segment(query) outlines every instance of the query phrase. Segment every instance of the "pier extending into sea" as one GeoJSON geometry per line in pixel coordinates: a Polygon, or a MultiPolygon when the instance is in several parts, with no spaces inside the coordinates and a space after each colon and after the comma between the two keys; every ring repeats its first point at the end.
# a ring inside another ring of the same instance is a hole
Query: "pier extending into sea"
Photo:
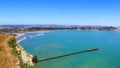
{"type": "Polygon", "coordinates": [[[50,60],[60,58],[69,56],[82,53],[86,52],[90,52],[98,50],[98,48],[91,48],[93,49],[89,49],[85,50],[72,53],[63,55],[53,57],[49,58],[41,59],[37,61],[40,62],[50,60]]]}

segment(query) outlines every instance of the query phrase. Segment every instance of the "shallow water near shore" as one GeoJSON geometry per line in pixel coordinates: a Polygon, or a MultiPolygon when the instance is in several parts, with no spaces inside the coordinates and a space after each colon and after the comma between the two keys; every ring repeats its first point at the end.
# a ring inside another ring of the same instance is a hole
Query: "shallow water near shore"
{"type": "Polygon", "coordinates": [[[43,35],[28,34],[24,37],[28,38],[24,40],[20,42],[19,42],[24,49],[29,52],[33,54],[38,56],[39,59],[47,58],[61,55],[68,54],[72,52],[80,51],[93,48],[99,48],[99,50],[97,51],[82,53],[75,55],[70,56],[56,59],[40,62],[35,65],[35,68],[120,68],[120,62],[119,64],[120,58],[120,32],[110,31],[87,31],[69,30],[55,30],[57,31],[52,31],[42,34],[43,35]]]}

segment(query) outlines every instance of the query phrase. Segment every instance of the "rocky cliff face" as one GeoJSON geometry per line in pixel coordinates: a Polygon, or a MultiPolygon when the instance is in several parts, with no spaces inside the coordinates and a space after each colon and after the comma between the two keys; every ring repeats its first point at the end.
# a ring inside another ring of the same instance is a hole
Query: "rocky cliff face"
{"type": "Polygon", "coordinates": [[[25,51],[19,44],[17,47],[16,45],[16,49],[19,54],[21,60],[20,61],[22,60],[25,65],[26,63],[26,66],[31,67],[35,66],[34,65],[33,61],[32,60],[34,56],[25,51]]]}

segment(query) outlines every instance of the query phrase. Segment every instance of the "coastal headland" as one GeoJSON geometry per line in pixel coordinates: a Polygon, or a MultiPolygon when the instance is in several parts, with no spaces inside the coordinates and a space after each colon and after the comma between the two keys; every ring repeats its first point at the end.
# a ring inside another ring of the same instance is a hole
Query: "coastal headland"
{"type": "Polygon", "coordinates": [[[16,38],[17,38],[24,35],[25,34],[20,34],[16,36],[18,37],[14,37],[17,35],[13,34],[8,34],[0,33],[0,53],[1,57],[0,55],[0,60],[1,64],[0,62],[0,68],[32,68],[36,62],[35,63],[36,58],[37,57],[27,52],[16,42],[16,38]]]}

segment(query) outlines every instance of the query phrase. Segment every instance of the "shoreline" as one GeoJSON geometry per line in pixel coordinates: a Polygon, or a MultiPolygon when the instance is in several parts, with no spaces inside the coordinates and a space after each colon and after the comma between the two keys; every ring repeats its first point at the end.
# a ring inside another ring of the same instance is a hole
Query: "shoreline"
{"type": "Polygon", "coordinates": [[[17,39],[25,35],[25,33],[16,33],[15,39],[16,38],[17,39]]]}
{"type": "MultiPolygon", "coordinates": [[[[37,62],[33,61],[34,57],[36,56],[32,54],[27,51],[19,44],[18,39],[21,37],[25,36],[26,33],[15,33],[15,38],[17,41],[15,42],[19,45],[17,47],[16,45],[16,50],[21,54],[21,58],[19,58],[19,61],[22,60],[22,64],[23,63],[27,66],[31,68],[33,68],[36,63],[37,62]]],[[[38,58],[35,58],[36,59],[38,60],[38,58]]]]}
{"type": "MultiPolygon", "coordinates": [[[[40,33],[41,32],[42,33],[52,31],[56,31],[54,30],[45,30],[41,31],[31,31],[25,32],[13,33],[16,35],[15,38],[18,39],[21,37],[25,36],[28,32],[28,34],[31,33],[40,33]]],[[[89,30],[92,31],[100,31],[98,30],[89,30]]],[[[116,31],[120,31],[118,30],[112,30],[116,32],[116,31]]],[[[82,30],[77,30],[80,31],[82,30]]],[[[102,30],[101,29],[101,31],[102,31],[102,30]]]]}
{"type": "Polygon", "coordinates": [[[31,32],[27,32],[15,33],[15,36],[16,34],[15,38],[18,39],[21,37],[25,36],[25,34],[30,33],[36,33],[43,32],[41,33],[46,32],[50,32],[48,31],[29,31],[31,32]]]}

